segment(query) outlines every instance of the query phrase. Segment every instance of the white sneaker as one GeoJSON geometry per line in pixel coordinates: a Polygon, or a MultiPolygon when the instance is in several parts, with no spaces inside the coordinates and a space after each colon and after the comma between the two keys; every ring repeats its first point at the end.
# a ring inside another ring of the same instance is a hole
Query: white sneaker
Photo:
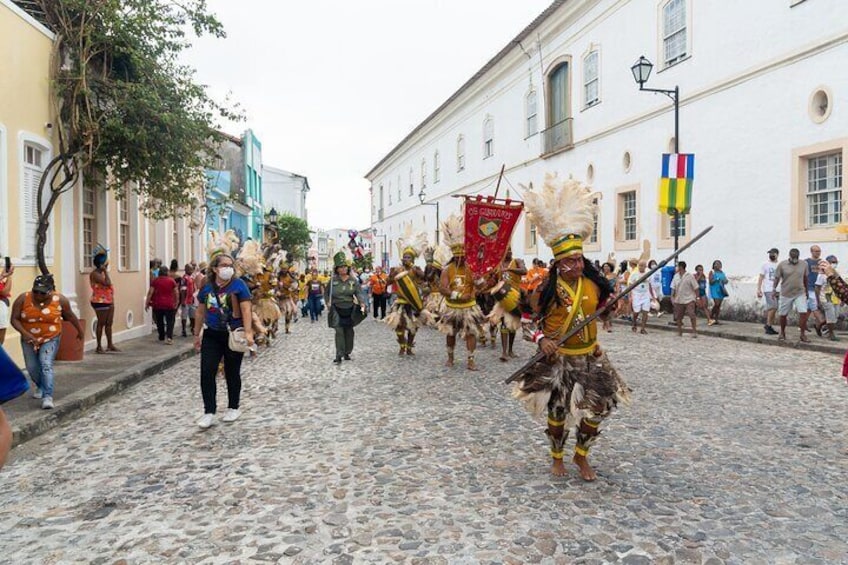
{"type": "Polygon", "coordinates": [[[239,418],[240,414],[240,409],[228,409],[226,414],[223,416],[222,421],[228,423],[233,422],[239,418]]]}
{"type": "Polygon", "coordinates": [[[42,402],[42,409],[53,409],[54,407],[54,403],[52,397],[48,396],[44,396],[42,402]]]}
{"type": "Polygon", "coordinates": [[[42,399],[43,395],[42,390],[38,387],[34,387],[32,393],[31,392],[31,397],[35,399],[42,399]]]}
{"type": "Polygon", "coordinates": [[[215,424],[215,415],[213,414],[206,413],[198,420],[197,425],[202,429],[207,429],[215,424]]]}

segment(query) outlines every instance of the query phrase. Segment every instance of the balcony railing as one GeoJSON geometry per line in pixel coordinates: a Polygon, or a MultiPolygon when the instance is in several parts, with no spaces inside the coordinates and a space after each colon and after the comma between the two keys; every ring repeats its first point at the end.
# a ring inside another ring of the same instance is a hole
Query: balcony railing
{"type": "Polygon", "coordinates": [[[543,133],[543,154],[549,154],[567,148],[573,144],[572,133],[572,118],[567,118],[542,131],[543,133]]]}

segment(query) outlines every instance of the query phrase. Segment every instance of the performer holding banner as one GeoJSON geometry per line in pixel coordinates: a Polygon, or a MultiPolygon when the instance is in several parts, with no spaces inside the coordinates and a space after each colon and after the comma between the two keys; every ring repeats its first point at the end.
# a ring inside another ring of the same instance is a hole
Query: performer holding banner
{"type": "Polygon", "coordinates": [[[414,355],[414,341],[418,328],[429,320],[429,312],[425,312],[420,288],[426,284],[424,270],[414,265],[415,259],[423,252],[427,245],[426,234],[422,232],[413,236],[409,227],[403,237],[398,238],[398,245],[402,258],[402,266],[391,268],[387,283],[394,285],[397,297],[391,307],[385,323],[395,331],[399,348],[399,355],[414,355]]]}
{"type": "Polygon", "coordinates": [[[590,482],[597,477],[587,459],[588,451],[598,435],[600,424],[619,402],[629,402],[629,390],[597,343],[597,328],[594,320],[558,347],[559,338],[604,306],[611,292],[605,280],[592,263],[583,256],[583,242],[592,234],[595,205],[593,193],[575,180],[560,181],[548,174],[541,192],[534,192],[531,186],[525,193],[528,219],[533,222],[544,241],[552,248],[555,261],[547,277],[531,295],[529,301],[537,322],[536,327],[525,328],[528,337],[537,343],[546,357],[516,375],[515,396],[524,402],[529,411],[537,417],[546,415],[553,474],[558,476],[567,474],[563,463],[565,442],[571,429],[576,427],[576,444],[573,459],[583,479],[590,482]]]}

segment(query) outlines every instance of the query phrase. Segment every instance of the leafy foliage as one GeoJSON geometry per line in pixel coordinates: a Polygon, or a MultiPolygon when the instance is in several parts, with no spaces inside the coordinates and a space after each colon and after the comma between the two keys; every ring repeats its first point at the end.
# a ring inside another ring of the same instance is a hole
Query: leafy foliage
{"type": "Polygon", "coordinates": [[[368,252],[361,257],[354,257],[354,265],[358,273],[365,270],[365,267],[369,269],[373,268],[373,257],[372,253],[368,252]]]}
{"type": "Polygon", "coordinates": [[[82,173],[84,180],[115,191],[120,199],[130,187],[141,196],[142,211],[156,219],[184,215],[197,205],[205,183],[203,170],[213,152],[217,118],[239,119],[238,115],[210,98],[204,86],[195,83],[194,71],[179,62],[179,54],[191,44],[187,32],[225,37],[221,23],[208,12],[205,0],[37,0],[49,26],[56,34],[51,72],[53,106],[56,116],[59,151],[45,172],[39,191],[38,255],[40,268],[44,273],[43,251],[50,213],[60,194],[72,188],[82,173]],[[43,190],[49,178],[49,192],[43,190]]]}
{"type": "Polygon", "coordinates": [[[282,214],[274,225],[277,232],[276,242],[286,251],[291,254],[294,260],[305,259],[307,250],[311,244],[311,234],[307,223],[302,219],[296,216],[289,214],[282,214]]]}

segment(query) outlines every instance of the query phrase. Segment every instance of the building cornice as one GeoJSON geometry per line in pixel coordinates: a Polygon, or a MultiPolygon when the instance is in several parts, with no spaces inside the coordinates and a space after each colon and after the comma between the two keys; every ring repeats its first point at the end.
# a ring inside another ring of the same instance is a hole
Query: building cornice
{"type": "Polygon", "coordinates": [[[6,7],[52,41],[55,41],[55,35],[45,24],[43,12],[37,6],[34,2],[23,0],[0,0],[0,4],[6,7]]]}

